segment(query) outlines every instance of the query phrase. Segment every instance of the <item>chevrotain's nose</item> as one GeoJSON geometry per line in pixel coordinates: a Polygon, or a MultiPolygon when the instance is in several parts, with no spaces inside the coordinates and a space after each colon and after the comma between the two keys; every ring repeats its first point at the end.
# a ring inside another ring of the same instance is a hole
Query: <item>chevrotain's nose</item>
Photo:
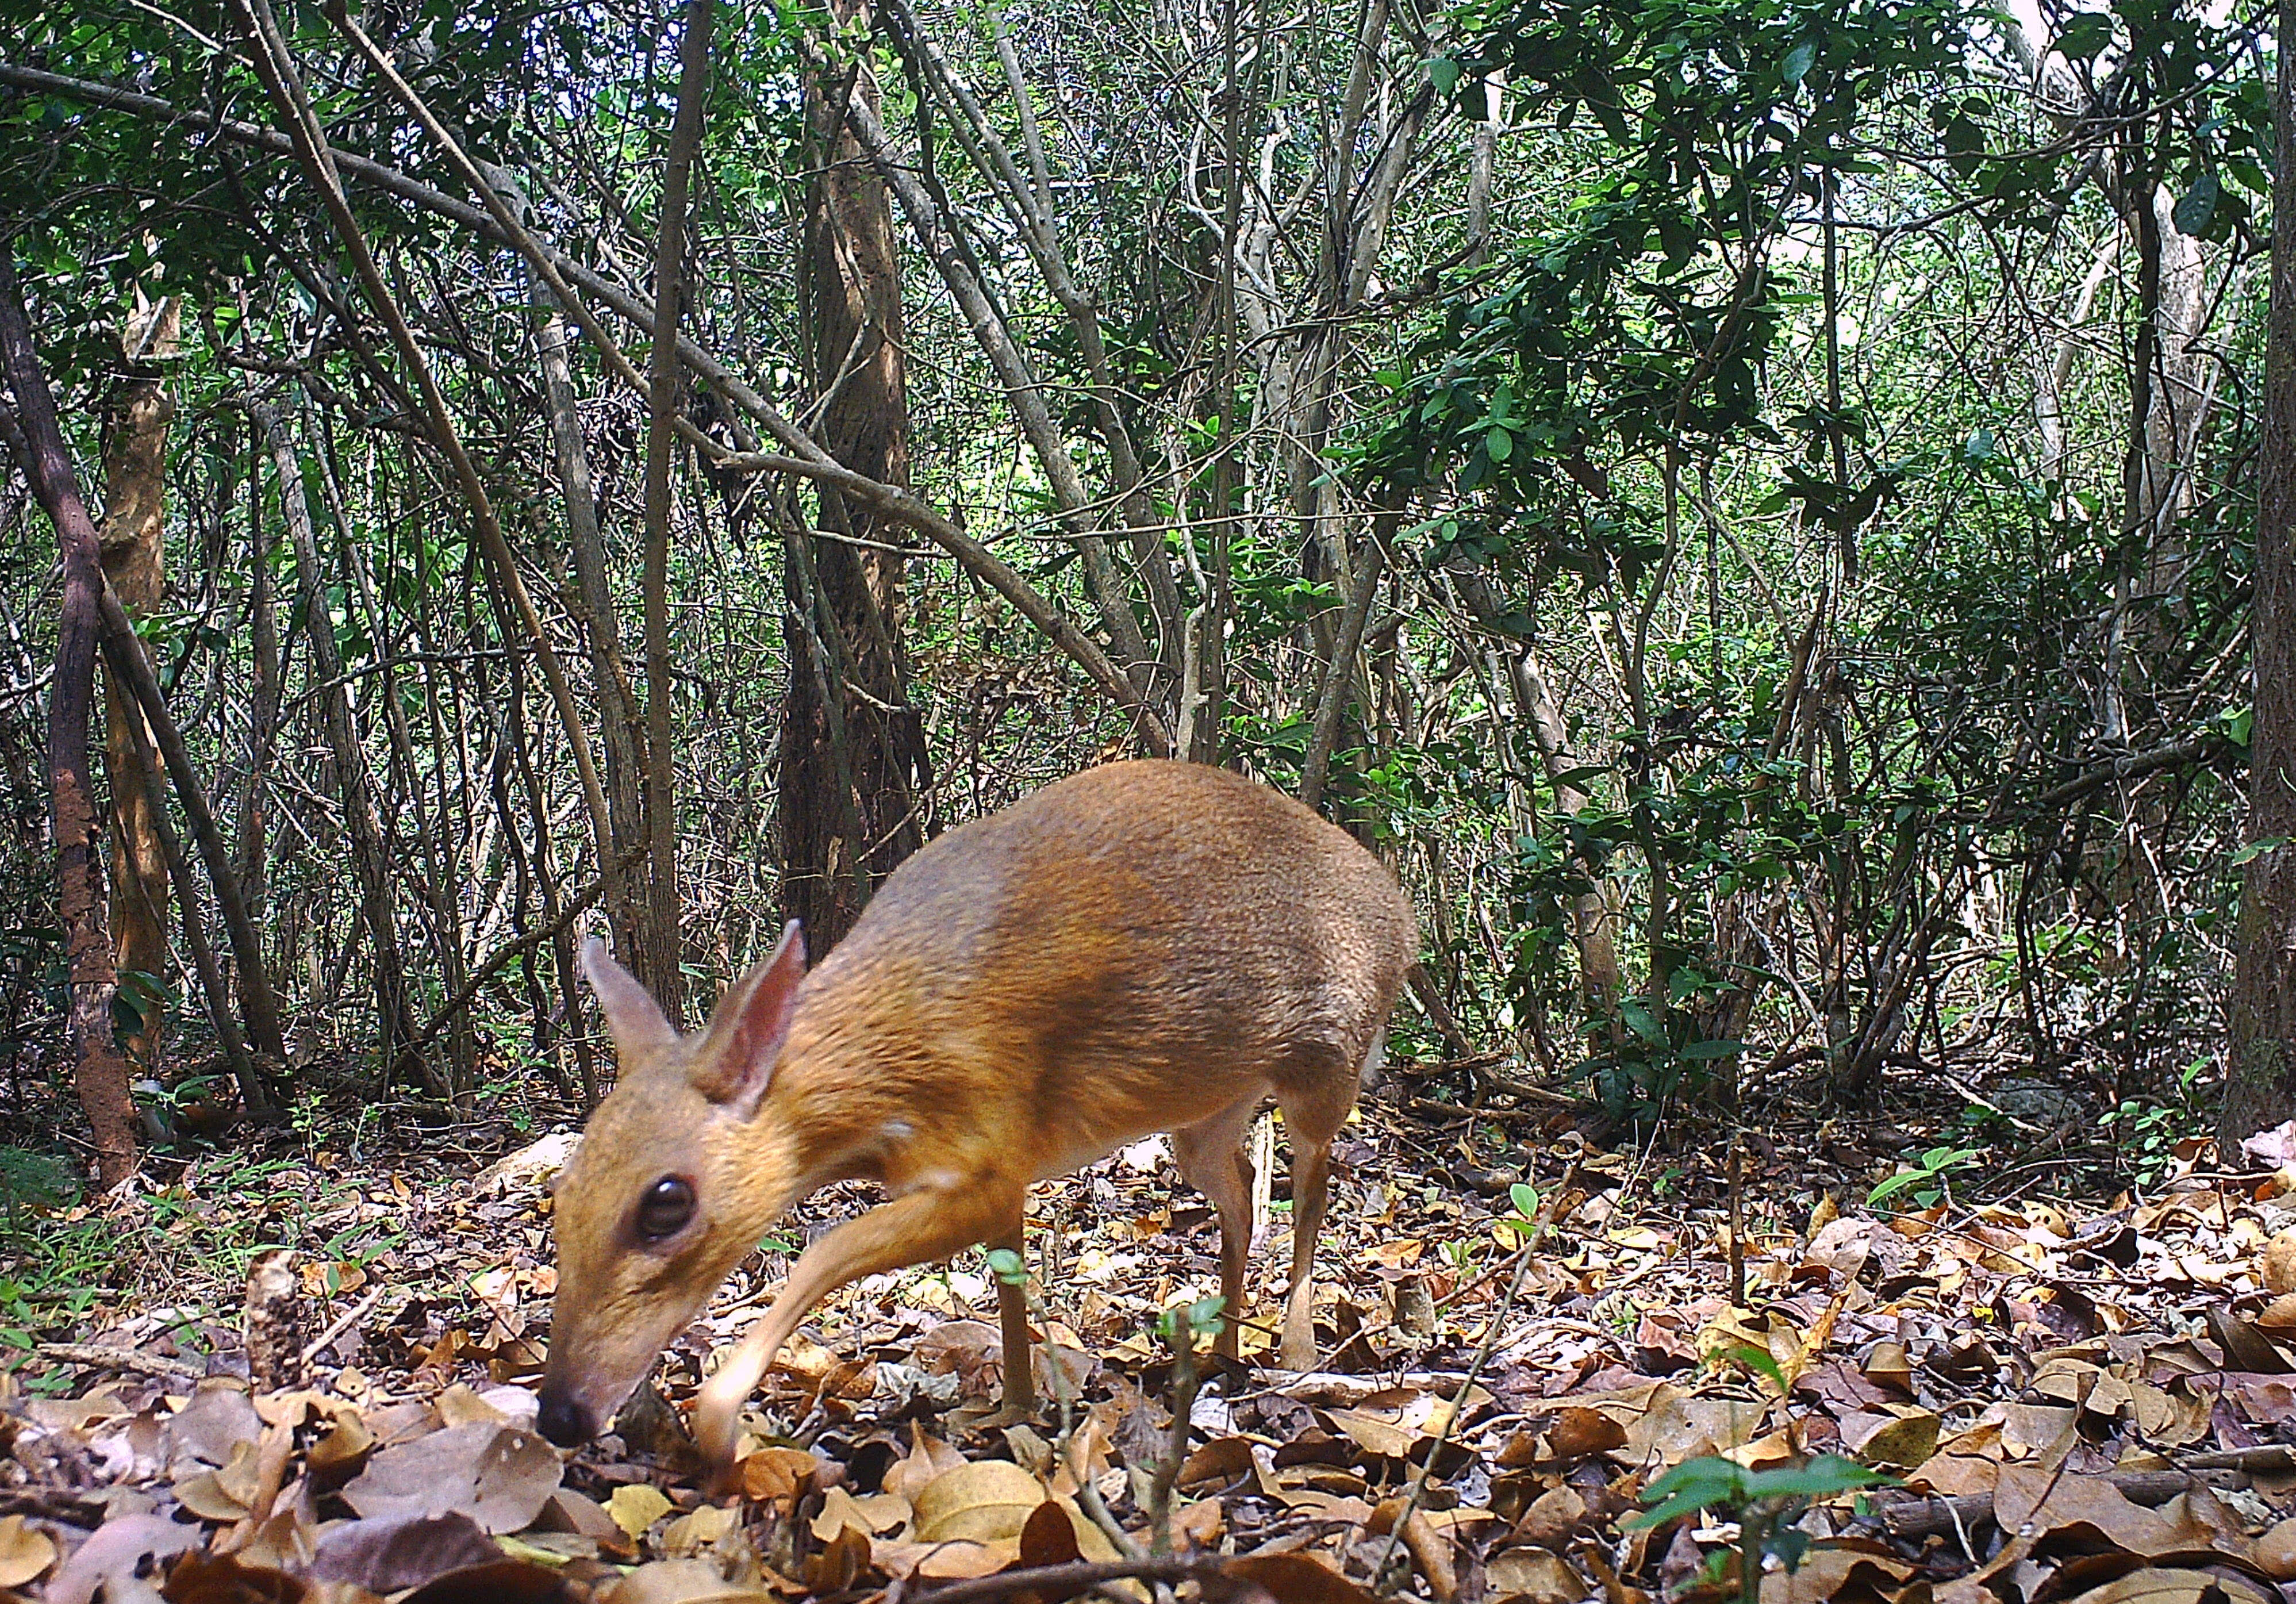
{"type": "Polygon", "coordinates": [[[587,1411],[580,1403],[560,1393],[546,1388],[541,1394],[537,1417],[537,1428],[548,1441],[560,1447],[571,1448],[587,1441],[595,1434],[595,1427],[587,1411]]]}

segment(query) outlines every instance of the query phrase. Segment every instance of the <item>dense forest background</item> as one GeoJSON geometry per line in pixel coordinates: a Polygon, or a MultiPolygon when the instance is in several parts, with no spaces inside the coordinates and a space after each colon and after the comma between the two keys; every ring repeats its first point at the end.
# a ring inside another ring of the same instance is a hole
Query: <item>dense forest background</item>
{"type": "Polygon", "coordinates": [[[1973,1126],[2056,1136],[2125,1174],[2218,1123],[2244,877],[2288,843],[2247,821],[2275,162],[2273,17],[2255,5],[1980,6],[1964,0],[1417,0],[640,3],[11,0],[0,16],[0,303],[13,395],[1,496],[0,1098],[12,1141],[121,1176],[137,1145],[205,1108],[588,1102],[611,1076],[571,955],[594,925],[686,1022],[794,916],[830,944],[899,859],[937,833],[1098,759],[1164,754],[1239,767],[1340,818],[1397,868],[1427,934],[1398,1051],[1462,1101],[1591,1092],[1615,1130],[1671,1110],[1873,1109],[1949,1088],[1973,1126]],[[70,703],[102,646],[87,756],[72,770],[70,703]]]}

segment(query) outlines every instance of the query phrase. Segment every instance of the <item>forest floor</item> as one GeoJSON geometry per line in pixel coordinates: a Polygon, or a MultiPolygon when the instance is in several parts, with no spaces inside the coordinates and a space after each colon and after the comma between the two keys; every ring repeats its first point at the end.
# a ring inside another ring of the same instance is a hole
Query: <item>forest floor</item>
{"type": "MultiPolygon", "coordinates": [[[[1029,1242],[1066,1397],[1032,1426],[992,1425],[1002,1378],[993,1285],[980,1256],[861,1282],[825,1304],[753,1403],[734,1495],[711,1502],[697,1483],[679,1415],[709,1353],[755,1318],[804,1236],[867,1205],[857,1188],[821,1194],[735,1276],[610,1435],[568,1456],[530,1434],[554,1280],[545,1181],[570,1139],[506,1121],[424,1130],[373,1115],[227,1137],[223,1150],[148,1165],[145,1185],[98,1208],[12,1204],[0,1276],[0,1599],[191,1600],[772,1600],[1190,1599],[1360,1604],[1378,1596],[1440,1604],[1711,1604],[1759,1593],[1762,1604],[2296,1604],[2296,1177],[2202,1172],[2198,1142],[2163,1148],[2143,1190],[2083,1199],[2074,1175],[1969,1136],[1959,1099],[1923,1118],[1780,1125],[1738,1146],[1685,1124],[1675,1147],[1598,1148],[1563,1107],[1446,1112],[1426,1084],[1391,1079],[1341,1136],[1333,1213],[1319,1262],[1321,1370],[1302,1375],[1204,1360],[1193,1394],[1155,1317],[1217,1291],[1217,1226],[1153,1140],[1040,1192],[1029,1242]],[[253,1261],[272,1300],[254,1324],[254,1362],[278,1385],[252,1390],[241,1305],[253,1261]]],[[[1244,1328],[1245,1360],[1263,1362],[1286,1230],[1281,1164],[1244,1328]]]]}

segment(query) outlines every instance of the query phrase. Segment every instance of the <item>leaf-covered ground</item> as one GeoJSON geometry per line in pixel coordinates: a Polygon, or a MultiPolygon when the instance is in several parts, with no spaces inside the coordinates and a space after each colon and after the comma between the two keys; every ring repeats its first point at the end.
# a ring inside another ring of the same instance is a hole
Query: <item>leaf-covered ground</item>
{"type": "MultiPolygon", "coordinates": [[[[864,1281],[824,1307],[753,1405],[735,1494],[712,1502],[695,1481],[679,1417],[709,1353],[756,1317],[801,1237],[868,1205],[859,1189],[820,1196],[729,1285],[608,1437],[568,1456],[530,1434],[553,1284],[545,1181],[570,1139],[547,1137],[492,1166],[435,1131],[403,1162],[303,1146],[276,1164],[211,1158],[100,1212],[54,1209],[38,1220],[51,1281],[70,1242],[118,1262],[111,1284],[45,1305],[0,1376],[0,1590],[45,1600],[727,1600],[1127,1597],[1359,1604],[1367,1597],[1549,1604],[1738,1598],[1738,1543],[1775,1526],[1758,1586],[1764,1604],[2252,1604],[2296,1595],[2296,1177],[2201,1172],[2191,1152],[2142,1196],[2052,1205],[1917,1130],[1816,1127],[1742,1146],[1734,1255],[1725,1141],[1697,1139],[1671,1153],[1591,1147],[1561,1111],[1472,1119],[1391,1090],[1349,1127],[1321,1277],[1319,1372],[1177,1366],[1155,1316],[1217,1290],[1217,1227],[1156,1140],[1123,1152],[1038,1199],[1030,1240],[1042,1317],[1045,1419],[1002,1427],[994,1288],[980,1259],[864,1281]],[[1828,1453],[1888,1471],[1899,1485],[1633,1522],[1645,1488],[1672,1468],[1700,1460],[1709,1489],[1828,1453]],[[252,1261],[268,1301],[242,1329],[240,1274],[266,1241],[298,1246],[252,1261]],[[1866,1207],[1895,1155],[1923,1173],[1866,1207]]],[[[1243,1347],[1263,1358],[1286,1231],[1279,1163],[1243,1347]]]]}

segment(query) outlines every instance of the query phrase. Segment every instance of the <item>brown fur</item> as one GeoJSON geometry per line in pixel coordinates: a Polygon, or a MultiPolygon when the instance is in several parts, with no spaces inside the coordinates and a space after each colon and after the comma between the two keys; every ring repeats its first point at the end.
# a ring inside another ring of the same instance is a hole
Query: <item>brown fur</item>
{"type": "MultiPolygon", "coordinates": [[[[1267,787],[1202,765],[1138,761],[1090,769],[939,838],[889,878],[844,943],[800,983],[794,942],[729,990],[705,1033],[680,1039],[603,951],[585,955],[622,1056],[623,1082],[597,1112],[558,1189],[559,1288],[545,1401],[554,1437],[597,1427],[777,1217],[815,1188],[841,1178],[881,1180],[891,1201],[813,1243],[767,1316],[705,1388],[698,1418],[705,1453],[722,1465],[733,1450],[738,1410],[796,1323],[828,1292],[863,1275],[947,1256],[980,1242],[1019,1247],[1026,1188],[1153,1131],[1174,1131],[1182,1169],[1220,1207],[1224,1291],[1240,1307],[1250,1174],[1239,1141],[1250,1115],[1269,1095],[1283,1107],[1294,1153],[1294,1265],[1282,1348],[1293,1369],[1311,1363],[1310,1263],[1325,1195],[1328,1147],[1379,1044],[1417,938],[1410,907],[1385,868],[1343,832],[1267,787]],[[676,1174],[694,1186],[697,1222],[679,1237],[649,1247],[632,1223],[638,1198],[660,1177],[676,1174]]],[[[1024,1304],[1004,1293],[1007,1402],[1031,1403],[1024,1304]]]]}

